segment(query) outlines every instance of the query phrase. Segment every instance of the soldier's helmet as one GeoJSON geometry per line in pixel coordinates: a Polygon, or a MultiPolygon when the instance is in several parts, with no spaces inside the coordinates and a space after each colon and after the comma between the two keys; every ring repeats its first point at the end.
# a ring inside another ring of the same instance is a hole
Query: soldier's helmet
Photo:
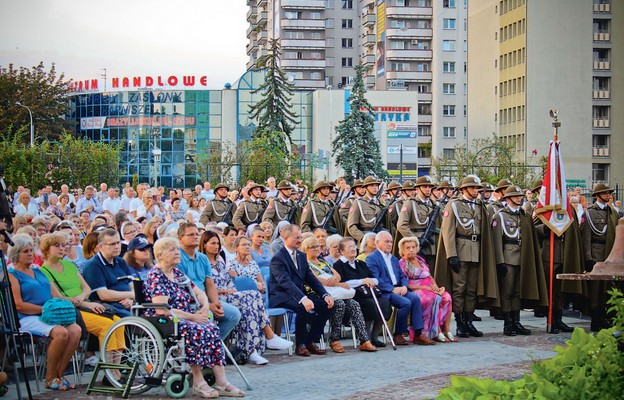
{"type": "Polygon", "coordinates": [[[502,197],[503,198],[511,197],[516,196],[524,196],[524,194],[522,190],[523,189],[516,185],[510,185],[512,186],[508,186],[506,192],[502,197]]]}
{"type": "Polygon", "coordinates": [[[366,187],[370,185],[378,185],[382,182],[373,177],[374,176],[367,176],[362,183],[361,187],[366,187]]]}
{"type": "Polygon", "coordinates": [[[424,175],[424,176],[419,177],[416,182],[416,187],[424,186],[428,186],[435,187],[435,183],[433,179],[429,176],[428,175],[424,175]]]}
{"type": "Polygon", "coordinates": [[[313,193],[315,193],[321,189],[326,187],[331,189],[332,187],[332,185],[326,181],[320,180],[315,185],[313,191],[313,193]]]}
{"type": "Polygon", "coordinates": [[[388,184],[387,191],[399,189],[401,189],[402,186],[401,185],[399,182],[393,180],[388,184]]]}
{"type": "Polygon", "coordinates": [[[495,187],[492,184],[485,182],[481,185],[483,185],[483,187],[481,191],[489,192],[493,192],[495,191],[495,187]]]}
{"type": "Polygon", "coordinates": [[[277,190],[292,190],[292,185],[289,181],[285,180],[281,180],[277,186],[277,190]]]}
{"type": "Polygon", "coordinates": [[[451,182],[448,180],[443,180],[437,187],[436,189],[441,190],[446,190],[444,189],[453,190],[453,186],[451,182]]]}
{"type": "Polygon", "coordinates": [[[222,188],[224,188],[228,191],[230,190],[229,186],[227,184],[223,183],[219,183],[213,188],[214,192],[222,188]]]}
{"type": "Polygon", "coordinates": [[[495,192],[498,192],[505,189],[506,190],[509,186],[513,185],[511,181],[507,179],[501,179],[497,184],[497,186],[495,190],[495,192]]]}
{"type": "Polygon", "coordinates": [[[404,182],[402,186],[402,190],[414,190],[416,187],[413,181],[409,180],[408,180],[404,182]]]}
{"type": "Polygon", "coordinates": [[[351,191],[353,192],[355,188],[363,186],[362,185],[362,181],[358,179],[356,179],[351,187],[351,191]]]}
{"type": "Polygon", "coordinates": [[[612,193],[615,191],[607,186],[609,185],[607,185],[603,183],[598,183],[594,188],[592,195],[592,196],[596,196],[597,194],[604,193],[612,193]]]}
{"type": "Polygon", "coordinates": [[[480,188],[483,186],[479,177],[475,175],[467,175],[467,176],[463,178],[460,182],[460,188],[463,189],[469,187],[475,187],[480,188]]]}
{"type": "Polygon", "coordinates": [[[251,185],[248,190],[250,194],[252,190],[256,188],[260,188],[262,192],[263,191],[265,190],[265,187],[262,185],[258,183],[255,183],[251,185]]]}
{"type": "Polygon", "coordinates": [[[533,183],[531,190],[533,192],[539,192],[541,189],[543,182],[540,178],[533,183]]]}

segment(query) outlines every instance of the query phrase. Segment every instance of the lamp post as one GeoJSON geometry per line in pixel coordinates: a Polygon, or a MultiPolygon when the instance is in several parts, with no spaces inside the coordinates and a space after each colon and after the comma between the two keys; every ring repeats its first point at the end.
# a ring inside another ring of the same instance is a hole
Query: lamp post
{"type": "Polygon", "coordinates": [[[15,104],[28,110],[30,118],[30,148],[34,147],[34,129],[32,113],[29,107],[24,105],[19,101],[18,100],[15,104]]]}

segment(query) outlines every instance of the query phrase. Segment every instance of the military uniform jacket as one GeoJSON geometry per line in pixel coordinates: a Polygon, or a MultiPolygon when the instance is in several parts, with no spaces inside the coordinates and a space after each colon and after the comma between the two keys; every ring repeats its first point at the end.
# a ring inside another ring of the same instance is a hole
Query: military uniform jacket
{"type": "Polygon", "coordinates": [[[445,206],[444,217],[441,228],[441,233],[444,237],[446,257],[457,256],[461,262],[479,262],[480,258],[480,248],[482,220],[481,205],[461,198],[452,200],[445,206]]]}
{"type": "Polygon", "coordinates": [[[495,201],[490,203],[486,205],[487,214],[489,221],[492,221],[494,214],[499,211],[505,207],[505,204],[499,201],[495,201]]]}
{"type": "Polygon", "coordinates": [[[596,203],[586,209],[585,218],[585,222],[582,224],[581,231],[585,260],[591,260],[597,262],[604,261],[610,253],[615,239],[615,231],[617,224],[617,214],[610,206],[606,205],[602,208],[596,203]]]}
{"type": "Polygon", "coordinates": [[[200,222],[206,226],[209,222],[216,222],[218,223],[228,219],[232,220],[231,219],[233,215],[235,207],[230,208],[230,215],[226,217],[227,211],[231,204],[231,200],[214,199],[209,201],[208,202],[200,218],[200,222]]]}
{"type": "Polygon", "coordinates": [[[287,219],[293,207],[297,206],[289,199],[284,199],[280,197],[273,197],[269,199],[268,205],[262,219],[263,222],[268,221],[272,223],[275,228],[282,221],[287,219]]]}
{"type": "Polygon", "coordinates": [[[537,198],[533,198],[523,204],[522,208],[526,211],[529,216],[532,216],[535,209],[536,209],[538,201],[537,198]]]}
{"type": "MultiPolygon", "coordinates": [[[[325,222],[326,217],[330,210],[335,204],[330,200],[321,201],[318,197],[313,197],[302,210],[299,224],[303,232],[310,232],[317,228],[322,227],[325,222]]],[[[333,220],[328,223],[332,224],[333,220]]]]}
{"type": "Polygon", "coordinates": [[[355,198],[356,197],[352,196],[343,201],[338,210],[338,214],[341,221],[342,226],[345,227],[345,231],[343,235],[343,236],[347,236],[346,229],[348,216],[350,208],[355,198]]]}
{"type": "Polygon", "coordinates": [[[366,232],[371,232],[375,225],[378,216],[383,208],[377,199],[371,199],[366,196],[362,198],[355,200],[350,207],[347,222],[347,233],[359,243],[366,232]]]}
{"type": "Polygon", "coordinates": [[[395,236],[397,229],[398,217],[402,208],[403,204],[403,199],[397,198],[391,205],[391,199],[386,200],[386,206],[388,206],[388,211],[386,217],[385,225],[393,236],[395,236]]]}
{"type": "Polygon", "coordinates": [[[421,237],[430,221],[430,216],[434,208],[434,207],[430,199],[423,201],[419,198],[416,197],[410,198],[404,202],[397,220],[397,231],[404,237],[414,236],[421,237]]]}
{"type": "Polygon", "coordinates": [[[232,222],[236,229],[245,228],[252,223],[259,223],[259,218],[262,214],[265,208],[265,204],[260,200],[243,200],[238,206],[234,214],[232,222]]]}
{"type": "Polygon", "coordinates": [[[515,266],[521,266],[521,251],[522,237],[520,215],[520,210],[512,211],[508,206],[495,213],[491,223],[493,241],[496,259],[496,264],[505,264],[515,266]]]}

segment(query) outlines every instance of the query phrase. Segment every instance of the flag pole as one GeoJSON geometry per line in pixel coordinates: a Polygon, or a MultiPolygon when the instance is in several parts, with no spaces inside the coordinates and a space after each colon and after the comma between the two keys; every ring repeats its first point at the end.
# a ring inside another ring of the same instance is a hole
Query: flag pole
{"type": "MultiPolygon", "coordinates": [[[[549,303],[547,321],[547,332],[551,332],[553,323],[552,319],[553,309],[553,293],[554,271],[554,257],[555,235],[553,230],[551,228],[550,233],[550,243],[549,266],[549,303]]],[[[551,110],[550,115],[553,119],[552,125],[554,130],[554,145],[556,145],[558,138],[558,129],[561,125],[561,122],[558,121],[558,115],[557,111],[551,110]]],[[[554,171],[555,176],[557,176],[558,172],[554,171]]],[[[553,165],[558,166],[558,163],[554,163],[553,165]]],[[[563,196],[568,194],[562,193],[561,195],[563,196]]]]}

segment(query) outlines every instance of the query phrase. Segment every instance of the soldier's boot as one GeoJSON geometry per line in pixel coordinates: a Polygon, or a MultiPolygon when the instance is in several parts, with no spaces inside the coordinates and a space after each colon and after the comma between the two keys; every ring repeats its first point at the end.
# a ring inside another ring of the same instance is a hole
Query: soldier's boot
{"type": "Polygon", "coordinates": [[[478,316],[473,312],[472,315],[472,320],[475,321],[479,322],[482,321],[482,318],[478,316]]]}
{"type": "Polygon", "coordinates": [[[531,330],[528,329],[523,326],[520,322],[520,311],[513,311],[512,314],[512,319],[515,330],[516,330],[517,334],[522,335],[531,335],[531,330]]]}
{"type": "Polygon", "coordinates": [[[598,332],[605,327],[603,325],[603,320],[602,313],[600,309],[592,309],[591,312],[591,322],[590,327],[591,331],[596,332],[598,332]]]}
{"type": "Polygon", "coordinates": [[[455,318],[457,326],[456,335],[458,337],[464,338],[468,338],[470,336],[468,331],[467,331],[463,315],[464,314],[460,312],[456,312],[455,314],[455,318]]]}
{"type": "Polygon", "coordinates": [[[574,329],[563,322],[562,319],[563,310],[559,308],[556,312],[556,322],[555,322],[558,326],[559,330],[562,332],[567,332],[565,333],[573,332],[574,329]]]}
{"type": "Polygon", "coordinates": [[[472,322],[472,312],[465,312],[464,315],[466,329],[468,332],[470,336],[477,337],[482,337],[484,333],[476,329],[472,322]]]}
{"type": "Polygon", "coordinates": [[[548,333],[553,334],[557,334],[560,332],[559,327],[559,318],[557,315],[558,310],[557,309],[553,309],[552,322],[550,329],[549,331],[548,329],[548,333]]]}
{"type": "Polygon", "coordinates": [[[497,307],[492,307],[490,310],[490,316],[494,318],[496,320],[504,320],[504,313],[503,313],[501,308],[497,307]]]}
{"type": "Polygon", "coordinates": [[[504,323],[503,334],[507,336],[515,336],[517,335],[510,312],[505,312],[504,315],[504,323]]]}

